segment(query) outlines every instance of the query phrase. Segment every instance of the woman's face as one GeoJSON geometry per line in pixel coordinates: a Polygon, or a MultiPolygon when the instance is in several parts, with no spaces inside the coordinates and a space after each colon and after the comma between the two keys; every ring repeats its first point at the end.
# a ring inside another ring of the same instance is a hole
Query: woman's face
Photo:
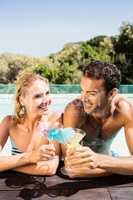
{"type": "Polygon", "coordinates": [[[43,80],[37,80],[33,82],[32,82],[30,87],[28,88],[27,88],[25,96],[22,99],[24,105],[26,110],[27,115],[30,115],[30,117],[34,115],[35,116],[40,116],[47,113],[49,104],[50,104],[51,100],[50,94],[49,91],[49,84],[44,82],[43,80]]]}

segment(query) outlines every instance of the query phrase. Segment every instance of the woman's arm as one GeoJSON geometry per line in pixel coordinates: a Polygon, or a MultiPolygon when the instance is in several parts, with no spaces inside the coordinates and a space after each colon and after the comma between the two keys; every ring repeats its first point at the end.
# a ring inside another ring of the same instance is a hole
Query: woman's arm
{"type": "MultiPolygon", "coordinates": [[[[27,151],[23,153],[17,155],[5,156],[0,156],[0,171],[3,171],[11,169],[22,172],[32,174],[39,174],[46,175],[54,174],[56,171],[58,164],[58,160],[59,162],[58,156],[56,156],[56,160],[54,157],[53,161],[49,162],[45,162],[49,159],[49,157],[53,156],[53,151],[55,156],[55,151],[56,149],[56,154],[59,154],[60,148],[58,144],[56,143],[53,145],[55,146],[55,150],[47,145],[41,145],[39,148],[31,150],[32,151],[27,151]],[[42,163],[40,164],[42,165],[37,165],[38,162],[42,163]]],[[[9,130],[13,122],[13,120],[11,116],[6,116],[8,117],[4,118],[0,125],[0,149],[2,150],[8,138],[9,134],[9,130]]]]}
{"type": "Polygon", "coordinates": [[[0,123],[0,151],[1,151],[6,143],[9,136],[9,128],[12,122],[12,117],[10,116],[6,116],[0,123]]]}
{"type": "MultiPolygon", "coordinates": [[[[21,166],[32,164],[34,164],[41,160],[46,160],[46,155],[45,153],[46,149],[43,149],[41,146],[40,148],[28,152],[28,151],[24,153],[16,155],[6,156],[0,156],[0,171],[1,171],[12,169],[21,166]]],[[[13,117],[11,116],[6,116],[2,121],[0,125],[0,147],[1,151],[2,149],[6,143],[7,139],[8,139],[10,127],[13,125],[13,117]]]]}
{"type": "Polygon", "coordinates": [[[23,166],[13,169],[14,170],[22,173],[36,175],[54,175],[56,172],[58,167],[59,161],[59,156],[54,156],[54,158],[47,161],[41,161],[36,164],[28,164],[30,165],[23,166]]]}
{"type": "MultiPolygon", "coordinates": [[[[30,147],[30,151],[33,150],[35,151],[36,150],[39,148],[40,148],[40,144],[44,148],[44,152],[46,157],[45,158],[47,159],[40,160],[35,164],[28,164],[24,166],[16,167],[13,170],[24,173],[28,174],[37,175],[54,175],[56,172],[59,164],[60,150],[60,144],[55,141],[50,141],[50,143],[48,144],[43,144],[43,140],[42,143],[42,145],[41,142],[32,149],[30,147]],[[49,150],[50,152],[47,151],[49,150]]],[[[27,152],[29,151],[28,149],[27,152]]]]}
{"type": "MultiPolygon", "coordinates": [[[[28,174],[39,175],[54,175],[56,172],[59,164],[60,150],[60,146],[57,142],[53,141],[49,144],[51,145],[51,143],[54,147],[54,149],[55,155],[48,158],[44,160],[43,158],[43,160],[39,160],[36,164],[28,164],[24,166],[17,167],[16,166],[13,170],[24,173],[28,174]]],[[[45,146],[45,148],[49,146],[50,145],[43,145],[44,148],[45,146]]]]}
{"type": "MultiPolygon", "coordinates": [[[[56,172],[59,164],[60,152],[60,147],[59,143],[58,143],[55,141],[51,141],[51,143],[54,147],[55,151],[55,156],[48,158],[50,159],[45,160],[41,160],[36,163],[38,164],[29,164],[25,166],[18,167],[14,169],[16,171],[28,174],[39,175],[54,175],[56,172]]],[[[42,145],[45,146],[49,146],[47,145],[42,145]]]]}
{"type": "Polygon", "coordinates": [[[25,165],[32,163],[32,159],[31,161],[30,156],[31,156],[30,153],[29,153],[25,152],[27,153],[17,154],[19,155],[4,156],[0,156],[0,171],[4,171],[6,170],[13,169],[13,168],[25,165]]]}
{"type": "Polygon", "coordinates": [[[35,150],[25,152],[17,155],[5,156],[0,156],[0,171],[2,171],[16,168],[27,165],[36,164],[40,161],[47,161],[50,156],[51,158],[51,153],[53,154],[53,152],[51,152],[51,149],[52,148],[50,148],[46,145],[42,145],[42,146],[35,150]]]}
{"type": "MultiPolygon", "coordinates": [[[[30,155],[26,153],[23,153],[23,154],[15,156],[0,156],[0,171],[2,171],[6,170],[11,169],[18,166],[24,165],[30,162],[30,158],[29,160],[30,155]]],[[[9,136],[9,130],[13,122],[13,117],[11,116],[6,116],[2,121],[0,124],[0,147],[1,151],[2,149],[6,143],[7,140],[9,136]]]]}

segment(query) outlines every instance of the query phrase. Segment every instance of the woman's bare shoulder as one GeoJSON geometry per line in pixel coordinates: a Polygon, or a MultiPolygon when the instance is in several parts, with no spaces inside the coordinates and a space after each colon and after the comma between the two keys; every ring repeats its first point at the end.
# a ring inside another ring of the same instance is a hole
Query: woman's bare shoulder
{"type": "Polygon", "coordinates": [[[6,116],[2,119],[1,124],[4,125],[8,126],[8,127],[14,124],[15,124],[15,119],[13,115],[8,115],[6,116]]]}

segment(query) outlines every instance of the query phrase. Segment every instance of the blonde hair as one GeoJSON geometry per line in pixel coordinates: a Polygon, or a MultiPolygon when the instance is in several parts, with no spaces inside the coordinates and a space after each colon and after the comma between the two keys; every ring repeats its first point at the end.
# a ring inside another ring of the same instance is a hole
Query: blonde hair
{"type": "Polygon", "coordinates": [[[27,89],[28,88],[32,85],[30,84],[37,80],[41,80],[45,82],[47,85],[48,83],[48,79],[47,79],[43,77],[38,74],[36,74],[33,70],[27,69],[29,70],[25,70],[21,72],[20,73],[17,77],[16,84],[16,91],[15,108],[15,121],[18,123],[23,121],[21,120],[23,120],[25,116],[21,116],[20,112],[22,108],[22,106],[20,102],[20,96],[25,96],[27,89]]]}

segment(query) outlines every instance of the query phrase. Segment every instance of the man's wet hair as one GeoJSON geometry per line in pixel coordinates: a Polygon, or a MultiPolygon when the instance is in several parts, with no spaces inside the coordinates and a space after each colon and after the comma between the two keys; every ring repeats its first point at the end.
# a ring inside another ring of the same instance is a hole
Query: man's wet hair
{"type": "Polygon", "coordinates": [[[114,88],[118,88],[118,90],[120,85],[121,79],[121,73],[119,69],[113,64],[108,63],[100,61],[91,61],[90,63],[84,66],[82,66],[83,72],[83,76],[96,80],[103,79],[105,82],[105,88],[107,92],[111,91],[114,88]]]}

